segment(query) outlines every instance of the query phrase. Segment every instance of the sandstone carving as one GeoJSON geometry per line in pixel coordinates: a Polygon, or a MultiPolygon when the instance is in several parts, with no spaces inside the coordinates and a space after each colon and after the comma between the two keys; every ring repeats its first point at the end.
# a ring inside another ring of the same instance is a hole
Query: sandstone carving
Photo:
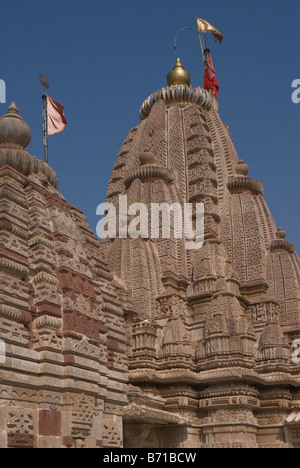
{"type": "Polygon", "coordinates": [[[199,251],[187,250],[185,238],[176,238],[174,227],[169,238],[120,238],[98,241],[83,214],[59,193],[57,176],[48,166],[27,152],[31,134],[14,103],[0,120],[0,277],[0,343],[6,346],[0,357],[0,447],[30,448],[36,447],[111,448],[131,447],[216,448],[300,448],[300,369],[292,359],[292,343],[300,337],[300,264],[294,246],[285,240],[286,232],[276,226],[264,199],[262,183],[248,177],[249,166],[237,156],[228,127],[221,121],[216,100],[205,90],[181,84],[167,86],[153,94],[142,104],[140,124],[129,132],[114,162],[106,199],[118,209],[119,195],[127,195],[129,203],[193,203],[193,220],[196,203],[205,203],[205,243],[199,251]]]}

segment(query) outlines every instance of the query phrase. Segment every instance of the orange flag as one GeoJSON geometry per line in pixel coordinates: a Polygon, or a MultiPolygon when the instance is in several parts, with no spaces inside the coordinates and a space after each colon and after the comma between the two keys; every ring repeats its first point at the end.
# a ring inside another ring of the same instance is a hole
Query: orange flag
{"type": "Polygon", "coordinates": [[[64,106],[57,102],[49,96],[47,94],[47,105],[48,127],[48,135],[50,136],[62,132],[67,124],[66,118],[64,114],[64,106]]]}
{"type": "Polygon", "coordinates": [[[207,61],[205,65],[204,80],[204,89],[205,89],[212,92],[213,96],[217,99],[218,94],[219,90],[219,86],[211,57],[209,56],[207,61]]]}

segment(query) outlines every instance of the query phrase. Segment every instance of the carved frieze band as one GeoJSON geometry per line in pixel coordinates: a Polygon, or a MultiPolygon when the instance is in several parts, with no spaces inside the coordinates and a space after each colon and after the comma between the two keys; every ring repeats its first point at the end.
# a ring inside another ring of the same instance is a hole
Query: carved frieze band
{"type": "Polygon", "coordinates": [[[263,302],[254,304],[250,306],[250,309],[253,323],[260,323],[273,322],[277,323],[279,321],[280,309],[279,304],[274,301],[263,302]]]}

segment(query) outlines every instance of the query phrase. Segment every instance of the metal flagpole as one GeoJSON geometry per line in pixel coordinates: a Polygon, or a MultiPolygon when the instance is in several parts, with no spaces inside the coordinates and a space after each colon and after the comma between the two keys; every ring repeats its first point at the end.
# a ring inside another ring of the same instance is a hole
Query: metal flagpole
{"type": "Polygon", "coordinates": [[[196,29],[192,27],[185,27],[179,30],[178,30],[175,36],[174,43],[174,47],[175,55],[177,52],[177,38],[179,34],[183,31],[188,30],[192,30],[196,32],[199,38],[200,45],[202,54],[203,63],[205,63],[204,45],[201,37],[201,33],[196,29]]]}
{"type": "Polygon", "coordinates": [[[44,159],[46,164],[48,164],[48,124],[47,105],[47,95],[44,91],[44,93],[42,97],[44,105],[43,110],[43,129],[44,137],[43,141],[44,145],[44,159]]]}
{"type": "Polygon", "coordinates": [[[50,85],[47,79],[44,75],[39,75],[39,80],[41,84],[43,87],[43,93],[42,97],[43,101],[43,132],[44,136],[43,140],[44,146],[44,159],[46,164],[48,164],[48,124],[47,103],[47,98],[46,89],[48,89],[50,85]]]}
{"type": "Polygon", "coordinates": [[[198,31],[195,28],[191,27],[184,27],[177,31],[176,36],[175,34],[174,45],[174,50],[176,55],[177,51],[177,38],[180,33],[185,30],[192,30],[196,32],[198,35],[198,31]]]}
{"type": "Polygon", "coordinates": [[[209,60],[210,49],[208,47],[208,39],[205,33],[205,47],[203,57],[204,64],[206,68],[210,68],[209,65],[208,58],[209,60]]]}
{"type": "Polygon", "coordinates": [[[205,60],[204,49],[203,42],[201,37],[201,33],[199,31],[198,33],[199,39],[202,55],[203,62],[205,65],[205,60]]]}

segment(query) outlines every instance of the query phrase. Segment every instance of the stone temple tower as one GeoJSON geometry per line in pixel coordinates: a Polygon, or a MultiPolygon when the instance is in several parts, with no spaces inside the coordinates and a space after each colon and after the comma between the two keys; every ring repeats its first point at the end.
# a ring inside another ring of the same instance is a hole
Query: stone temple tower
{"type": "Polygon", "coordinates": [[[14,103],[0,122],[0,172],[1,248],[0,339],[5,351],[0,363],[0,446],[13,447],[243,448],[300,448],[300,372],[293,346],[300,337],[300,264],[293,245],[285,240],[286,233],[276,225],[263,197],[264,189],[260,182],[248,176],[249,166],[237,156],[228,128],[220,119],[217,101],[209,92],[190,86],[190,77],[178,60],[168,79],[168,86],[150,96],[140,108],[141,123],[129,132],[117,157],[108,186],[107,201],[115,206],[117,214],[129,223],[133,220],[119,205],[120,195],[127,195],[128,205],[139,202],[150,208],[151,204],[193,204],[194,216],[197,203],[204,203],[204,246],[197,250],[186,249],[187,239],[177,237],[175,223],[171,226],[170,237],[145,235],[137,238],[124,238],[119,231],[116,238],[97,241],[82,213],[61,196],[54,171],[26,151],[30,138],[30,129],[21,118],[14,103]]]}

